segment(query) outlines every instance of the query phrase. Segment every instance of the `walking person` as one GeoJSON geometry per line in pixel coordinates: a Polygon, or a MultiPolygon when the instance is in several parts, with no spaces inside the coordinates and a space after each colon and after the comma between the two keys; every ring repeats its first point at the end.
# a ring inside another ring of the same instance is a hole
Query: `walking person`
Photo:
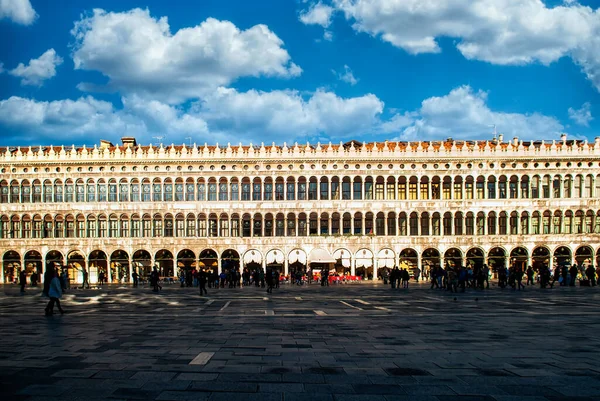
{"type": "Polygon", "coordinates": [[[594,287],[596,286],[596,276],[594,267],[591,265],[589,265],[586,269],[585,271],[587,278],[589,281],[591,286],[594,287]]]}
{"type": "Polygon", "coordinates": [[[527,278],[526,285],[534,285],[534,271],[532,267],[533,266],[528,266],[528,267],[526,271],[527,278]]]}
{"type": "Polygon", "coordinates": [[[86,284],[87,285],[87,289],[90,289],[90,285],[88,279],[88,273],[84,266],[82,269],[82,279],[83,277],[82,289],[86,288],[86,284]]]}
{"type": "Polygon", "coordinates": [[[163,288],[159,285],[159,274],[156,265],[155,267],[154,265],[153,270],[150,274],[150,283],[153,288],[152,292],[158,292],[158,290],[163,288]]]}
{"type": "Polygon", "coordinates": [[[200,295],[202,296],[203,294],[207,295],[206,282],[207,284],[208,277],[206,271],[202,268],[199,272],[198,276],[200,295]]]}
{"type": "Polygon", "coordinates": [[[133,282],[133,287],[137,287],[139,282],[139,276],[136,270],[134,270],[132,274],[133,282]]]}
{"type": "Polygon", "coordinates": [[[25,293],[26,280],[27,280],[26,270],[23,268],[20,272],[19,278],[20,286],[20,293],[23,294],[25,293]]]}
{"type": "Polygon", "coordinates": [[[265,278],[267,286],[267,293],[272,293],[273,287],[273,274],[271,269],[269,268],[267,268],[265,278]]]}
{"type": "Polygon", "coordinates": [[[50,299],[45,309],[45,316],[52,316],[54,311],[54,307],[55,303],[58,308],[61,315],[64,314],[64,310],[62,308],[60,303],[60,299],[62,296],[62,288],[59,277],[58,272],[55,270],[52,278],[49,284],[48,295],[50,299]]]}

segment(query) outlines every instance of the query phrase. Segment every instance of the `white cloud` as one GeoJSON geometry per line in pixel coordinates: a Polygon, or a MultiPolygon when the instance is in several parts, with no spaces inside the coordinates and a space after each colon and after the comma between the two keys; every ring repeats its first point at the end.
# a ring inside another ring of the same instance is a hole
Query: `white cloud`
{"type": "Polygon", "coordinates": [[[0,0],[0,20],[6,18],[11,19],[13,22],[24,25],[30,25],[37,19],[37,15],[29,0],[0,0]]]}
{"type": "Polygon", "coordinates": [[[589,122],[593,120],[591,112],[591,106],[589,102],[585,102],[580,109],[573,109],[571,106],[568,111],[569,118],[579,125],[589,127],[589,122]]]}
{"type": "Polygon", "coordinates": [[[358,79],[354,76],[352,71],[348,65],[344,65],[344,71],[342,72],[338,72],[332,69],[332,73],[340,80],[344,82],[348,83],[353,86],[354,85],[358,82],[358,79]]]}
{"type": "Polygon", "coordinates": [[[467,58],[503,65],[520,65],[538,62],[547,65],[565,56],[570,56],[583,70],[599,91],[600,88],[600,11],[583,6],[576,2],[567,2],[552,8],[547,7],[541,0],[447,0],[432,1],[412,0],[395,1],[381,0],[333,0],[333,5],[344,14],[347,20],[352,21],[354,30],[368,33],[407,51],[412,54],[427,53],[437,53],[441,51],[437,39],[443,37],[457,38],[457,49],[467,58]]]}
{"type": "Polygon", "coordinates": [[[323,34],[323,40],[328,41],[332,41],[333,39],[333,33],[331,31],[325,30],[323,34]]]}
{"type": "Polygon", "coordinates": [[[56,75],[56,67],[62,64],[63,59],[57,55],[53,48],[48,50],[37,59],[31,59],[26,67],[22,62],[15,68],[9,72],[11,75],[22,78],[21,81],[21,85],[26,85],[41,86],[45,80],[52,78],[56,75]]]}
{"type": "Polygon", "coordinates": [[[117,110],[111,103],[97,100],[89,96],[74,100],[61,100],[46,102],[16,97],[0,101],[0,126],[4,132],[3,141],[12,144],[50,144],[58,138],[61,143],[94,144],[102,138],[118,143],[123,135],[135,135],[140,143],[152,143],[155,135],[166,135],[165,143],[188,143],[187,136],[197,143],[284,143],[346,140],[353,137],[368,140],[439,140],[451,137],[458,139],[491,139],[493,123],[507,139],[517,136],[523,140],[558,138],[564,127],[554,118],[536,113],[530,114],[507,113],[491,110],[487,104],[487,92],[475,91],[470,86],[461,86],[442,96],[425,99],[418,110],[404,112],[398,111],[390,118],[383,118],[384,103],[373,94],[350,98],[343,98],[322,88],[311,94],[302,94],[297,91],[277,91],[265,92],[253,90],[241,92],[234,89],[221,87],[197,102],[177,107],[158,101],[132,95],[122,98],[123,109],[117,110]]]}
{"type": "Polygon", "coordinates": [[[490,109],[487,104],[487,93],[482,91],[475,92],[470,86],[462,86],[452,90],[449,94],[439,97],[431,97],[423,101],[420,109],[405,117],[414,117],[414,122],[402,131],[400,138],[407,140],[438,140],[450,137],[457,139],[491,139],[492,131],[491,125],[495,124],[498,128],[498,133],[503,133],[505,138],[518,137],[522,139],[541,139],[557,137],[563,132],[564,127],[556,118],[543,115],[538,113],[526,114],[497,112],[490,109]]]}
{"type": "Polygon", "coordinates": [[[323,28],[327,28],[331,23],[331,16],[334,9],[330,7],[319,2],[311,5],[308,10],[300,12],[299,19],[303,24],[309,25],[313,24],[322,26],[323,28]]]}
{"type": "Polygon", "coordinates": [[[338,137],[363,134],[372,130],[379,122],[379,116],[383,110],[384,103],[372,94],[351,98],[342,98],[331,92],[318,90],[306,99],[296,91],[280,91],[262,92],[254,90],[239,92],[234,89],[221,88],[211,96],[205,98],[198,105],[198,114],[207,121],[212,133],[217,133],[233,142],[259,140],[268,143],[274,141],[281,144],[283,137],[289,144],[293,140],[300,141],[304,138],[324,133],[330,136],[338,137]]]}
{"type": "MultiPolygon", "coordinates": [[[[96,9],[93,14],[82,18],[71,32],[75,39],[73,58],[76,69],[97,70],[109,78],[109,88],[123,92],[144,95],[174,103],[198,97],[200,92],[228,84],[243,76],[295,77],[301,74],[301,68],[292,62],[289,54],[283,47],[283,41],[265,25],[257,25],[242,31],[229,21],[221,21],[211,18],[194,27],[181,29],[175,33],[171,33],[167,18],[153,18],[148,10],[134,9],[127,12],[117,13],[96,9]]],[[[93,88],[90,84],[83,84],[78,87],[84,91],[93,88]]]]}

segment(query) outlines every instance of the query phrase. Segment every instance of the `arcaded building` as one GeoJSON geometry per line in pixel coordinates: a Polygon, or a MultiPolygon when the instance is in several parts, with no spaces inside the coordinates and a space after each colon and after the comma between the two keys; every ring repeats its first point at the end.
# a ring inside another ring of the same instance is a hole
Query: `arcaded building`
{"type": "Polygon", "coordinates": [[[179,270],[202,267],[212,269],[275,267],[285,273],[326,265],[342,273],[372,277],[381,268],[404,264],[426,271],[435,265],[484,264],[494,267],[515,263],[551,267],[561,263],[598,264],[600,260],[600,137],[592,143],[564,138],[559,141],[490,140],[479,141],[401,142],[271,145],[198,145],[139,146],[134,138],[123,138],[120,147],[104,141],[93,148],[66,146],[0,148],[0,281],[13,282],[21,268],[42,273],[46,264],[68,266],[70,279],[80,282],[83,267],[89,270],[92,283],[100,270],[105,271],[110,282],[129,281],[134,270],[143,275],[156,265],[163,276],[176,276],[179,270]]]}

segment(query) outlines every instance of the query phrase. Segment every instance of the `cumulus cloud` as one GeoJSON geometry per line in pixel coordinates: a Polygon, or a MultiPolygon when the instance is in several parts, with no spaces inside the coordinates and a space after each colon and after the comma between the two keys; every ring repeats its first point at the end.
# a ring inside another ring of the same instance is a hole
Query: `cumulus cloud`
{"type": "Polygon", "coordinates": [[[123,109],[117,109],[109,102],[97,100],[89,96],[74,100],[61,100],[46,102],[17,97],[0,101],[0,122],[6,143],[27,144],[51,143],[59,136],[61,143],[98,143],[100,138],[118,142],[122,135],[135,135],[140,143],[151,143],[155,135],[166,135],[165,143],[187,143],[188,136],[198,143],[270,143],[347,140],[351,138],[368,138],[380,140],[439,140],[451,137],[458,139],[491,139],[493,123],[506,138],[517,136],[523,139],[558,139],[564,128],[556,118],[536,113],[529,114],[507,113],[491,110],[487,104],[487,92],[473,90],[470,86],[460,86],[442,96],[426,98],[418,109],[411,111],[397,111],[389,118],[383,117],[384,103],[373,94],[344,98],[321,88],[310,95],[290,90],[278,90],[267,92],[252,90],[241,92],[236,89],[221,87],[198,101],[182,106],[176,106],[134,95],[122,97],[123,109]]]}
{"type": "Polygon", "coordinates": [[[342,98],[331,92],[318,90],[306,99],[298,91],[278,91],[264,92],[253,90],[242,92],[228,88],[221,88],[211,96],[205,98],[198,105],[198,112],[208,123],[211,131],[233,139],[237,136],[248,141],[255,140],[280,142],[283,137],[289,142],[324,133],[332,137],[340,137],[363,134],[372,130],[373,126],[378,123],[384,104],[375,95],[369,94],[360,97],[342,98]]]}
{"type": "Polygon", "coordinates": [[[11,20],[16,23],[24,25],[30,25],[37,19],[37,15],[29,0],[0,0],[0,20],[6,18],[11,20]]]}
{"type": "Polygon", "coordinates": [[[332,69],[332,73],[340,80],[344,82],[348,83],[353,86],[354,85],[358,82],[358,80],[354,75],[352,71],[348,65],[344,65],[344,71],[342,72],[338,72],[332,69]]]}
{"type": "Polygon", "coordinates": [[[589,122],[593,120],[591,112],[591,106],[589,102],[585,102],[580,109],[573,109],[571,106],[568,111],[569,118],[579,125],[589,127],[589,122]]]}
{"type": "Polygon", "coordinates": [[[497,112],[490,109],[487,104],[488,93],[481,91],[475,91],[469,86],[462,86],[452,90],[447,95],[425,99],[418,110],[409,115],[404,115],[401,121],[407,122],[406,118],[413,117],[415,121],[404,129],[399,137],[405,140],[438,140],[450,137],[457,139],[491,139],[492,125],[498,126],[498,132],[509,138],[516,137],[523,139],[540,139],[557,137],[563,132],[564,127],[556,118],[543,115],[538,113],[526,114],[497,112]]]}
{"type": "Polygon", "coordinates": [[[309,25],[313,24],[322,26],[323,28],[327,28],[331,23],[331,16],[334,9],[330,6],[325,5],[319,2],[311,5],[308,10],[300,12],[299,19],[303,24],[309,25]]]}
{"type": "Polygon", "coordinates": [[[390,1],[386,0],[332,0],[336,10],[342,11],[355,30],[379,37],[385,41],[412,54],[441,52],[437,39],[443,37],[457,38],[456,47],[467,58],[503,65],[520,65],[538,62],[547,65],[565,56],[569,56],[579,65],[598,90],[600,89],[600,10],[594,10],[573,1],[551,8],[547,7],[541,0],[471,0],[467,1],[453,0],[428,1],[416,0],[390,1]]]}
{"type": "MultiPolygon", "coordinates": [[[[233,23],[210,18],[197,26],[181,29],[175,33],[171,33],[167,17],[153,18],[148,10],[135,9],[119,13],[95,9],[91,15],[85,16],[76,22],[71,33],[74,37],[73,58],[76,69],[99,71],[109,78],[108,88],[128,94],[148,95],[167,102],[176,103],[192,98],[197,98],[202,91],[231,83],[240,77],[249,76],[260,76],[290,78],[301,74],[301,68],[292,62],[282,40],[265,25],[257,25],[245,30],[240,30],[233,23]]],[[[83,90],[95,89],[92,85],[82,84],[78,87],[83,90]]]]}
{"type": "Polygon", "coordinates": [[[45,80],[52,78],[56,75],[56,66],[63,64],[63,59],[57,55],[54,49],[52,48],[43,53],[39,58],[30,60],[27,66],[21,63],[15,68],[9,72],[12,75],[21,78],[21,85],[41,86],[45,80]]]}

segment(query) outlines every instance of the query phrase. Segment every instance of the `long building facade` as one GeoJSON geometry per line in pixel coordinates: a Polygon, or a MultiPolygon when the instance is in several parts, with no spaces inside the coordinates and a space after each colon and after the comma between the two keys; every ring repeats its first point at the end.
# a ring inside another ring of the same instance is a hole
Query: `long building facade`
{"type": "Polygon", "coordinates": [[[139,146],[134,138],[124,138],[118,147],[105,141],[93,148],[66,146],[0,148],[0,282],[14,282],[22,268],[41,275],[47,265],[67,266],[71,281],[80,281],[84,267],[93,282],[102,270],[111,282],[128,282],[134,270],[143,276],[155,265],[163,276],[176,276],[181,269],[278,268],[283,274],[325,265],[345,274],[374,278],[381,269],[403,264],[426,271],[435,266],[488,264],[493,269],[511,264],[553,267],[560,263],[600,264],[600,137],[591,143],[563,138],[559,141],[475,141],[399,142],[273,145],[139,146]]]}

